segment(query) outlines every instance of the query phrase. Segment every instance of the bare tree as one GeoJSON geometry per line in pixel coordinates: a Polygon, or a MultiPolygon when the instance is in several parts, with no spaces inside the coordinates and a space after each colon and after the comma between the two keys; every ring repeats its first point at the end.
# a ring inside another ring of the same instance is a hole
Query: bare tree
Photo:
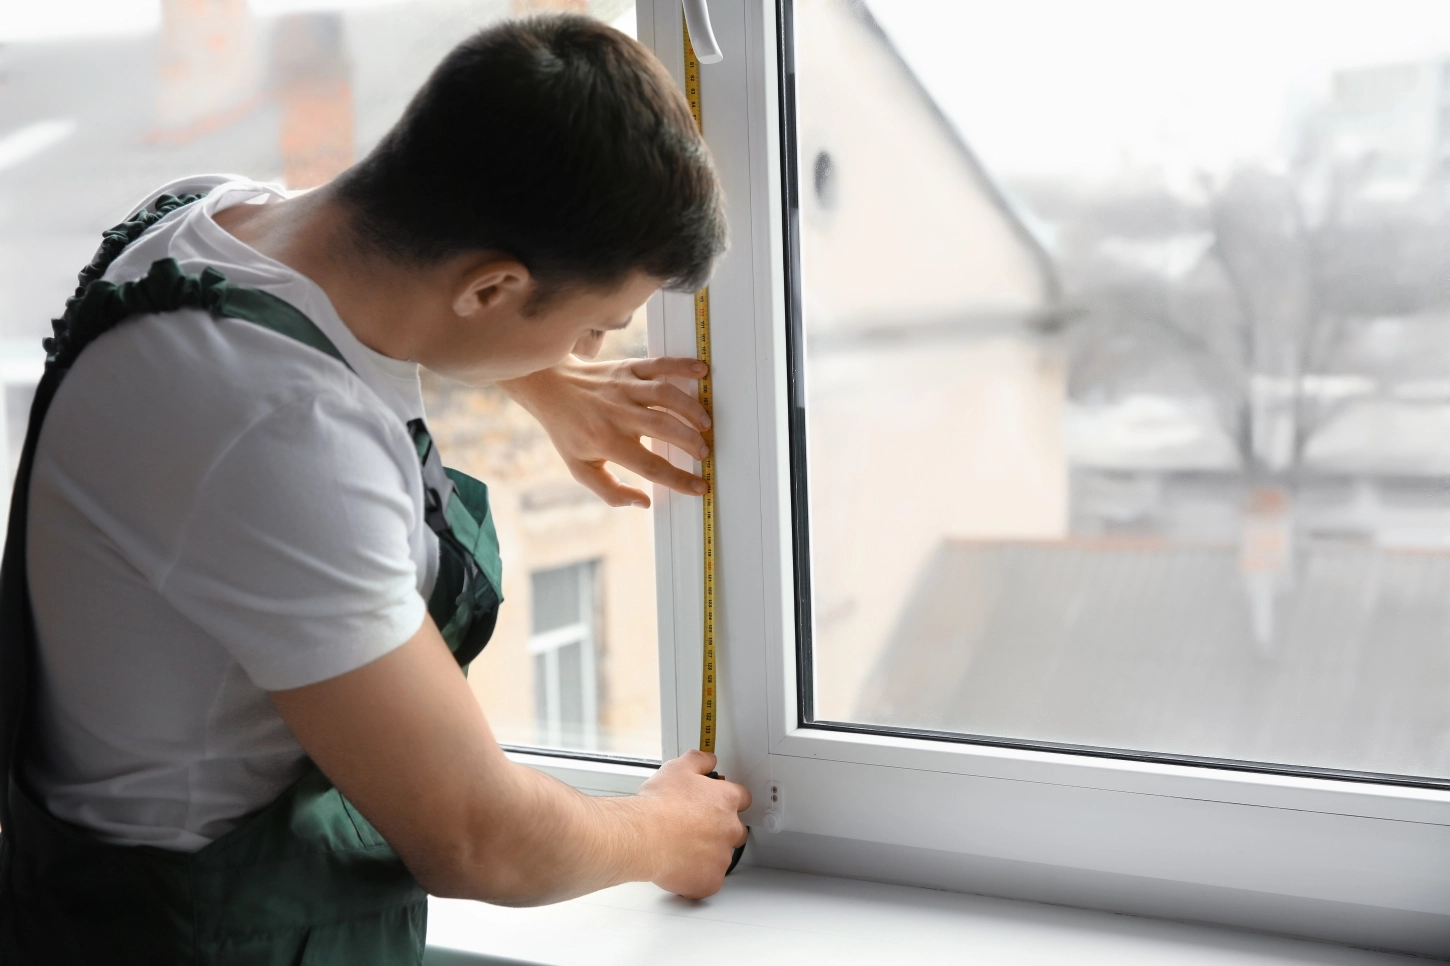
{"type": "Polygon", "coordinates": [[[1200,197],[1192,201],[1153,191],[1136,198],[1057,200],[1067,239],[1060,257],[1069,295],[1086,309],[1086,321],[1074,336],[1072,379],[1076,394],[1119,384],[1166,395],[1185,394],[1209,397],[1247,475],[1261,480],[1297,471],[1315,434],[1353,399],[1326,395],[1314,380],[1332,363],[1357,321],[1445,304],[1450,286],[1450,229],[1443,218],[1427,216],[1424,204],[1393,206],[1364,200],[1372,158],[1334,166],[1310,154],[1283,173],[1246,165],[1220,178],[1200,177],[1200,197]],[[1204,238],[1201,261],[1191,270],[1174,276],[1103,255],[1125,236],[1145,246],[1195,234],[1204,238]]]}

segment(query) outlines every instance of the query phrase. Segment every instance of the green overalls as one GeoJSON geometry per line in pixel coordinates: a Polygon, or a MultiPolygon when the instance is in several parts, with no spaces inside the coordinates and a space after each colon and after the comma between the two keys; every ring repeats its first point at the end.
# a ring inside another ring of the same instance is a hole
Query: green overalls
{"type": "MultiPolygon", "coordinates": [[[[144,278],[118,286],[99,281],[107,266],[135,238],[170,212],[198,198],[163,196],[148,210],[109,232],[47,345],[48,364],[35,396],[14,490],[0,580],[0,781],[0,904],[0,963],[93,966],[124,964],[208,966],[390,966],[421,963],[426,927],[426,895],[382,837],[309,760],[304,775],[269,804],[199,851],[188,854],[146,846],[120,846],[102,843],[87,831],[53,817],[25,785],[21,761],[34,679],[36,639],[26,568],[27,503],[37,439],[55,391],[79,353],[96,337],[130,316],[192,308],[261,325],[347,364],[328,338],[300,311],[266,292],[231,285],[214,268],[189,277],[170,259],[157,261],[144,278]]],[[[408,424],[421,462],[428,526],[439,536],[440,566],[428,609],[464,672],[492,634],[501,600],[501,563],[485,485],[443,466],[421,419],[408,424]]]]}

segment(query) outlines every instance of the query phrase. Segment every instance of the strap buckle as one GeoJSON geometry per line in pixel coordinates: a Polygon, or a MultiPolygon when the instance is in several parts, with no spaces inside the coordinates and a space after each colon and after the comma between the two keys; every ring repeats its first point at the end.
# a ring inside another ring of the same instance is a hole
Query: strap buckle
{"type": "Polygon", "coordinates": [[[455,492],[456,487],[444,468],[438,451],[422,420],[414,420],[408,424],[420,451],[420,464],[425,501],[425,522],[436,535],[451,534],[452,528],[447,518],[447,511],[455,492]]]}

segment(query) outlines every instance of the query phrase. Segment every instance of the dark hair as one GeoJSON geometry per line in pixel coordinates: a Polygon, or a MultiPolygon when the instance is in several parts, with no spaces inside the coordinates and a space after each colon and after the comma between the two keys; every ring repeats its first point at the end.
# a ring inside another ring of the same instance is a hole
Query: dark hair
{"type": "Polygon", "coordinates": [[[691,290],[705,284],[713,261],[727,246],[722,194],[713,164],[680,90],[652,54],[639,43],[595,20],[575,15],[547,15],[499,23],[466,39],[444,58],[376,149],[335,182],[336,196],[351,208],[365,245],[399,261],[425,265],[470,250],[495,250],[521,260],[544,286],[615,283],[636,270],[663,281],[668,288],[691,290]]]}

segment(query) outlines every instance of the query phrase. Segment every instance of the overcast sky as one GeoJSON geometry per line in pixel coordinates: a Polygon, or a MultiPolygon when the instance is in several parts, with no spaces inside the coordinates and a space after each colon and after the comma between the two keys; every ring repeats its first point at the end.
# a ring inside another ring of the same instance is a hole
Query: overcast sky
{"type": "MultiPolygon", "coordinates": [[[[0,0],[0,42],[57,38],[69,36],[138,33],[156,29],[160,15],[160,0],[0,0]]],[[[333,9],[384,4],[395,0],[251,0],[250,7],[254,12],[265,15],[302,10],[333,9]]]]}
{"type": "MultiPolygon", "coordinates": [[[[1286,117],[1323,94],[1332,68],[1422,59],[1450,54],[1450,0],[917,0],[870,0],[869,6],[909,62],[993,171],[1003,175],[1062,174],[1106,176],[1126,165],[1184,172],[1218,168],[1245,157],[1273,158],[1282,149],[1286,117]]],[[[160,0],[0,0],[0,41],[155,29],[160,0]]],[[[251,0],[257,14],[385,3],[389,0],[251,0]]]]}
{"type": "Polygon", "coordinates": [[[991,169],[1001,174],[1108,174],[1124,165],[1215,168],[1235,158],[1272,156],[1282,149],[1285,117],[1325,92],[1332,68],[1417,60],[1450,54],[1450,3],[1445,0],[1170,0],[875,0],[868,4],[897,46],[991,169]]]}

